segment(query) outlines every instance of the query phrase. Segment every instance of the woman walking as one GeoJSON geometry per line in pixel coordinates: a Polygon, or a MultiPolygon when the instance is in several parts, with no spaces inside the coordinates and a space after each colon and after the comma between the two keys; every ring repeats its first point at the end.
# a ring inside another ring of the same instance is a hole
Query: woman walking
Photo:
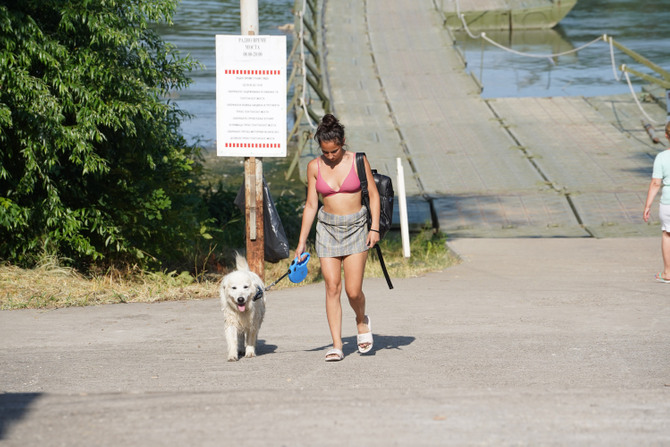
{"type": "MultiPolygon", "coordinates": [[[[656,280],[665,283],[670,283],[670,148],[658,153],[654,160],[652,178],[649,187],[643,217],[644,221],[648,222],[650,215],[650,208],[658,191],[662,189],[659,210],[659,216],[662,226],[662,238],[661,245],[664,268],[661,272],[656,275],[656,280]]],[[[666,138],[670,141],[670,122],[668,122],[665,127],[666,138]]]]}
{"type": "Polygon", "coordinates": [[[322,154],[307,165],[307,193],[296,257],[300,257],[305,252],[307,238],[315,218],[317,216],[316,239],[316,252],[320,260],[326,291],[326,314],[334,346],[326,354],[325,361],[339,361],[343,359],[341,290],[342,286],[341,270],[344,269],[344,284],[349,303],[355,313],[358,333],[357,339],[359,353],[367,353],[372,349],[373,341],[370,317],[365,314],[366,298],[362,290],[362,286],[368,249],[374,246],[379,240],[379,217],[380,213],[379,196],[368,161],[365,159],[365,173],[367,177],[370,202],[371,226],[368,232],[367,219],[368,210],[362,205],[361,186],[356,168],[355,154],[345,149],[345,139],[344,126],[330,113],[322,118],[314,137],[319,144],[322,154]],[[318,210],[318,194],[322,197],[323,206],[318,210]]]}

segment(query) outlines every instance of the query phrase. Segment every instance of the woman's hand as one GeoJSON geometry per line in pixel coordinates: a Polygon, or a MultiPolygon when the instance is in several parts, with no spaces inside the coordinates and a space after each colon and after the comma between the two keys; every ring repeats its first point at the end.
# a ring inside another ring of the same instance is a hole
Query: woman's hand
{"type": "Polygon", "coordinates": [[[374,247],[379,241],[380,239],[380,233],[372,230],[371,229],[368,233],[367,240],[367,246],[370,248],[374,247]]]}
{"type": "Polygon", "coordinates": [[[306,244],[304,243],[299,243],[296,249],[295,254],[295,258],[301,259],[302,254],[305,252],[306,244]]]}

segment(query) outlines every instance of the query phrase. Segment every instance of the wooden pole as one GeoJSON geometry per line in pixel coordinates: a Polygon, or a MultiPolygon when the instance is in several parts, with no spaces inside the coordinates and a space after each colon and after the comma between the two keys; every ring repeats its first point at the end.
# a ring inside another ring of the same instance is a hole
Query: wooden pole
{"type": "Polygon", "coordinates": [[[244,164],[245,168],[245,210],[247,261],[251,271],[255,272],[264,281],[264,240],[263,199],[263,178],[262,159],[254,157],[247,157],[244,164]]]}
{"type": "MultiPolygon", "coordinates": [[[[262,158],[247,157],[244,164],[245,168],[245,205],[247,261],[251,270],[264,280],[264,242],[263,197],[263,179],[262,158]]],[[[241,22],[241,35],[259,35],[258,7],[258,0],[240,0],[241,22]]]]}

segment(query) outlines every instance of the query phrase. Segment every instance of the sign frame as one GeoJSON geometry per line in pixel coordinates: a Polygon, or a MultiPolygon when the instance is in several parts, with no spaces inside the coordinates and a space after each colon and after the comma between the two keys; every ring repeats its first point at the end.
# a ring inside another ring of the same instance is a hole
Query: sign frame
{"type": "Polygon", "coordinates": [[[232,157],[287,157],[286,137],[287,133],[286,115],[287,111],[286,88],[287,63],[286,58],[286,35],[216,35],[216,111],[217,155],[232,157]]]}

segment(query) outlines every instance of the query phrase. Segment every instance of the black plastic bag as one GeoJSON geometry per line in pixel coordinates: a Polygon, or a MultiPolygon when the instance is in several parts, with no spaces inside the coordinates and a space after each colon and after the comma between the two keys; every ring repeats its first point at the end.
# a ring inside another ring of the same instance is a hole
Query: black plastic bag
{"type": "MultiPolygon", "coordinates": [[[[264,259],[268,262],[275,263],[281,260],[289,257],[289,245],[287,237],[265,179],[263,177],[263,195],[264,243],[264,259]]],[[[241,211],[245,216],[245,187],[243,183],[236,197],[234,203],[241,211]]]]}

